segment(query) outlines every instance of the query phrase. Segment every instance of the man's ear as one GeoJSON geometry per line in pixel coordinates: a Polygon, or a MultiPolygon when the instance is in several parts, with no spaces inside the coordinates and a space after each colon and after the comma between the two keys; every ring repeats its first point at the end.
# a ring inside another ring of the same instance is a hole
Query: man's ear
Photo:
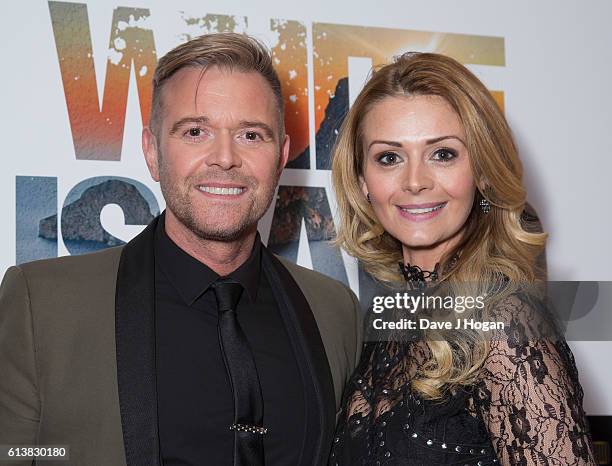
{"type": "Polygon", "coordinates": [[[279,161],[278,168],[278,177],[281,173],[285,167],[288,161],[289,156],[290,144],[290,138],[288,134],[285,134],[284,139],[281,144],[279,161]]]}
{"type": "Polygon", "coordinates": [[[144,127],[142,131],[142,147],[148,169],[154,181],[159,182],[159,165],[158,150],[157,139],[149,127],[144,127]]]}

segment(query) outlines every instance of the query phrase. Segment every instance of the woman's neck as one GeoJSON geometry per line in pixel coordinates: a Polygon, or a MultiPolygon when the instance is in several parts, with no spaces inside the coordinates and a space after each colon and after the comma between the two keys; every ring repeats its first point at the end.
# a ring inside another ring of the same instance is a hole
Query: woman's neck
{"type": "Polygon", "coordinates": [[[448,240],[429,247],[420,247],[412,248],[406,245],[402,245],[402,249],[404,264],[409,264],[412,266],[417,266],[425,271],[433,271],[438,263],[439,263],[446,253],[453,250],[458,245],[461,238],[461,232],[448,240]]]}
{"type": "Polygon", "coordinates": [[[423,270],[429,271],[433,271],[436,265],[439,261],[442,255],[442,251],[433,250],[429,249],[425,250],[415,249],[410,249],[403,245],[403,256],[404,264],[409,264],[413,266],[417,266],[423,270]]]}

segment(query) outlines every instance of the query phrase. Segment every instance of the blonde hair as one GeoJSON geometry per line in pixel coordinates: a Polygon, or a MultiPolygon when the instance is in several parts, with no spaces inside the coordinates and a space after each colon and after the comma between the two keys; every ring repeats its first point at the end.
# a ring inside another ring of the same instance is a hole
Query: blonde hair
{"type": "MultiPolygon", "coordinates": [[[[539,274],[535,268],[535,258],[544,248],[546,234],[526,232],[520,222],[526,199],[526,193],[522,183],[522,167],[510,129],[500,109],[488,90],[468,69],[453,59],[439,54],[410,52],[396,58],[394,62],[375,70],[346,116],[334,149],[332,168],[332,181],[338,205],[340,221],[335,243],[357,258],[374,278],[384,283],[396,283],[402,280],[397,264],[403,261],[401,243],[384,230],[362,192],[359,179],[363,175],[364,149],[362,142],[362,125],[367,112],[385,98],[397,96],[439,96],[449,103],[458,116],[464,128],[472,173],[479,186],[484,182],[484,191],[479,188],[460,243],[440,260],[441,280],[445,283],[470,283],[475,286],[488,287],[495,283],[534,282],[539,274]],[[491,211],[485,215],[478,206],[483,198],[491,203],[491,211]]],[[[486,355],[486,340],[481,333],[456,330],[452,333],[427,332],[425,338],[433,356],[428,366],[412,384],[415,389],[428,398],[437,399],[452,386],[473,384],[486,355]]],[[[512,286],[506,286],[504,296],[512,290],[512,286]]],[[[484,290],[472,289],[476,294],[484,290]]]]}
{"type": "Polygon", "coordinates": [[[152,103],[150,126],[154,134],[158,133],[163,107],[162,91],[165,83],[177,72],[184,68],[190,67],[201,68],[204,72],[207,68],[216,66],[230,71],[253,72],[260,74],[270,86],[274,95],[279,116],[279,121],[281,137],[284,133],[284,103],[279,78],[274,68],[270,52],[264,44],[255,38],[243,34],[231,33],[214,33],[197,37],[174,48],[160,59],[155,70],[153,80],[152,103]]]}

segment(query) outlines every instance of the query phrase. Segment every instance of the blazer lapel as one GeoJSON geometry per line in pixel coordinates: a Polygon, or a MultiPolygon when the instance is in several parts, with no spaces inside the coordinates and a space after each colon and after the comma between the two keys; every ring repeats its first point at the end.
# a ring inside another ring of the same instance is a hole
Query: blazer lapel
{"type": "Polygon", "coordinates": [[[335,427],[335,397],[331,372],[318,327],[310,307],[299,287],[287,269],[264,247],[262,251],[262,269],[272,284],[279,284],[272,288],[290,339],[293,345],[304,384],[307,411],[306,424],[306,434],[302,447],[301,464],[307,466],[327,464],[335,427]]]}
{"type": "Polygon", "coordinates": [[[156,466],[160,464],[157,416],[157,404],[155,358],[155,321],[154,260],[153,238],[159,216],[140,234],[127,244],[122,251],[117,278],[115,307],[115,322],[118,388],[120,409],[127,466],[156,466]]]}
{"type": "MultiPolygon", "coordinates": [[[[157,217],[145,230],[126,245],[122,252],[117,276],[115,321],[118,388],[120,409],[127,466],[161,466],[158,428],[155,353],[154,232],[160,217],[157,217]]],[[[264,247],[262,251],[262,267],[271,283],[280,285],[272,288],[288,333],[293,345],[304,384],[307,407],[306,431],[301,456],[301,466],[326,465],[335,428],[335,398],[331,372],[318,327],[309,305],[298,285],[285,267],[264,247]]]]}

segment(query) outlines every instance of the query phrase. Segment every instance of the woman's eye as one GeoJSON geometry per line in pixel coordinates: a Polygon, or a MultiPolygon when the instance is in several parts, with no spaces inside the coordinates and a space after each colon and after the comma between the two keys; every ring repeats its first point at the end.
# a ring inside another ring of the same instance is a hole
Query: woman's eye
{"type": "Polygon", "coordinates": [[[448,162],[456,158],[457,156],[456,152],[454,150],[448,149],[439,149],[434,152],[432,156],[432,159],[438,161],[444,162],[448,162]]]}
{"type": "Polygon", "coordinates": [[[378,162],[383,165],[392,165],[397,163],[399,159],[398,155],[392,152],[385,152],[378,157],[378,162]]]}

